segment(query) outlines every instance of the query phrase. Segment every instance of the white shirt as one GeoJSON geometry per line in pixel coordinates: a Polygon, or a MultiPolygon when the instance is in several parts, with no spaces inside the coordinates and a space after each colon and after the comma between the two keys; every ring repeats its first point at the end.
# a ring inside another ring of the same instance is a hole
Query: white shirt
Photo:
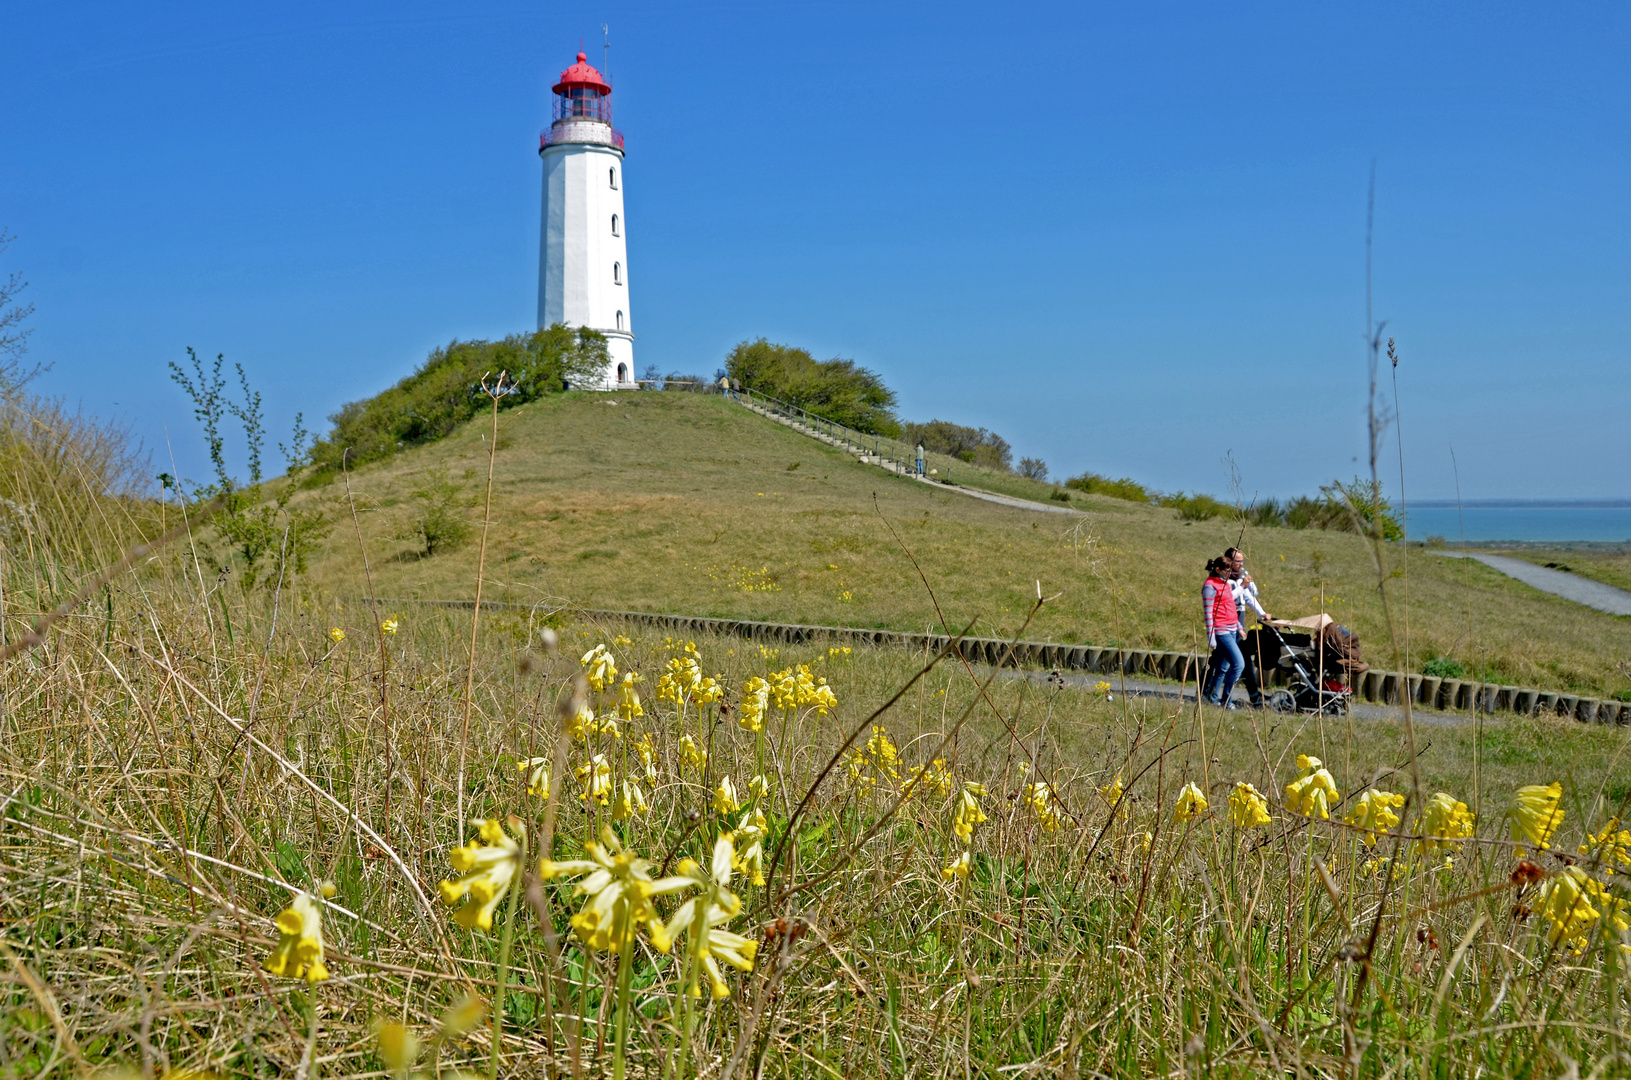
{"type": "Polygon", "coordinates": [[[1237,611],[1243,615],[1247,606],[1261,619],[1266,619],[1269,615],[1257,600],[1257,587],[1255,581],[1248,583],[1236,578],[1230,577],[1229,583],[1237,611]]]}

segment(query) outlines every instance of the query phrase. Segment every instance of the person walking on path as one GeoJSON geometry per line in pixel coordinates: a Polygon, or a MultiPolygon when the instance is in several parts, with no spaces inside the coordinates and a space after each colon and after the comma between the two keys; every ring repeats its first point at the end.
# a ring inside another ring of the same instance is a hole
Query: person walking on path
{"type": "Polygon", "coordinates": [[[1222,558],[1213,558],[1206,565],[1207,577],[1202,588],[1203,617],[1209,645],[1212,649],[1205,692],[1209,703],[1231,709],[1237,709],[1231,698],[1233,688],[1244,669],[1244,659],[1240,649],[1240,621],[1229,579],[1230,563],[1222,558]]]}
{"type": "Polygon", "coordinates": [[[1262,650],[1259,631],[1247,632],[1244,625],[1244,614],[1248,608],[1264,623],[1273,619],[1259,603],[1256,584],[1244,567],[1244,556],[1240,549],[1231,547],[1223,555],[1229,562],[1229,582],[1237,613],[1242,622],[1240,636],[1244,659],[1244,669],[1242,680],[1245,684],[1251,705],[1255,708],[1263,708],[1265,704],[1262,692],[1260,673],[1262,650]]]}

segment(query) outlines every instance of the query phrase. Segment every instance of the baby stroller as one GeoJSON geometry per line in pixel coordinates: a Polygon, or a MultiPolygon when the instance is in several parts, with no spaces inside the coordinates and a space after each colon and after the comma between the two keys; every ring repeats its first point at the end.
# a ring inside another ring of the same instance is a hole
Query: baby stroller
{"type": "Polygon", "coordinates": [[[1360,659],[1359,637],[1323,614],[1281,624],[1264,623],[1258,632],[1261,636],[1258,645],[1266,668],[1276,668],[1285,673],[1288,685],[1266,695],[1269,707],[1280,713],[1307,713],[1321,715],[1346,715],[1351,712],[1353,693],[1349,680],[1369,667],[1360,659]]]}

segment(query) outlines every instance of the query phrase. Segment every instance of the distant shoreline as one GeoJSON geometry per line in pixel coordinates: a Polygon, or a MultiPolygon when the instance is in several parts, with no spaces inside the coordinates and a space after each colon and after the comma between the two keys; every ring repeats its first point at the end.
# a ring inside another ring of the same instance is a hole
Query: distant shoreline
{"type": "Polygon", "coordinates": [[[1459,507],[1466,509],[1631,509],[1631,498],[1597,499],[1470,499],[1457,501],[1452,499],[1420,499],[1407,501],[1406,508],[1439,509],[1454,509],[1459,507]]]}

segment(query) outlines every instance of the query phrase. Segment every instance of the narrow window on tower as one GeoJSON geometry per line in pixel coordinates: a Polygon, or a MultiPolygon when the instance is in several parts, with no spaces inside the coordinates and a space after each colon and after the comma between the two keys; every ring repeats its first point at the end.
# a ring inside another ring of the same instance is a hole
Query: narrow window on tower
{"type": "Polygon", "coordinates": [[[620,263],[614,261],[613,273],[614,284],[621,284],[621,268],[620,263]]]}
{"type": "Polygon", "coordinates": [[[617,188],[617,175],[615,167],[614,168],[609,169],[609,178],[610,186],[613,190],[617,188]]]}
{"type": "Polygon", "coordinates": [[[616,330],[623,330],[623,312],[620,310],[616,312],[615,325],[616,330]]]}
{"type": "Polygon", "coordinates": [[[614,214],[611,217],[611,229],[612,235],[616,236],[619,235],[619,226],[618,215],[614,214]]]}

